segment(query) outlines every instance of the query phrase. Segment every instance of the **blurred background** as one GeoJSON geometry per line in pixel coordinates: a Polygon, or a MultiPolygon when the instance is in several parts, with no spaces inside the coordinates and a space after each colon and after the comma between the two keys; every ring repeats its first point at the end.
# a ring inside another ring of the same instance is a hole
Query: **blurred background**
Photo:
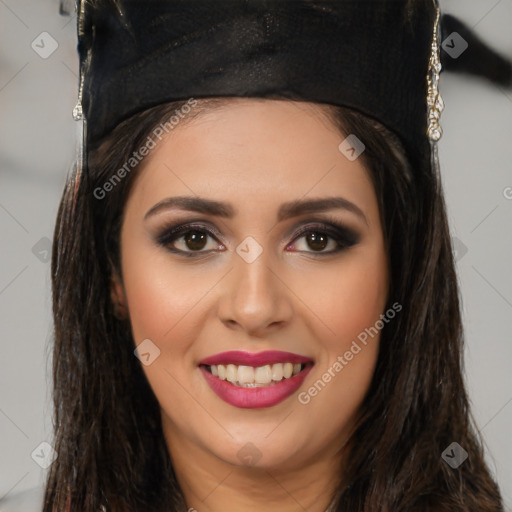
{"type": "MultiPolygon", "coordinates": [[[[50,278],[51,239],[59,201],[67,173],[74,159],[76,126],[71,114],[77,100],[78,62],[76,51],[76,15],[61,16],[58,0],[0,0],[0,224],[2,236],[0,278],[1,337],[0,370],[0,512],[40,510],[43,486],[52,451],[51,354],[52,328],[50,278]]],[[[442,72],[441,90],[446,106],[442,119],[444,135],[439,144],[441,167],[461,289],[466,337],[466,379],[477,424],[485,439],[489,464],[501,488],[508,510],[512,512],[512,336],[512,273],[510,269],[512,250],[512,92],[480,78],[442,72]]],[[[442,11],[457,16],[492,47],[512,58],[512,0],[440,0],[442,11]]]]}

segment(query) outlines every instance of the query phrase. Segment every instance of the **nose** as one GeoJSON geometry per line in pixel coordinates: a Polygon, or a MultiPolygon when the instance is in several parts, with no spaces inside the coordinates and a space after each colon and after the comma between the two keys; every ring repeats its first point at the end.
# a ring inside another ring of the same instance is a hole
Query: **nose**
{"type": "Polygon", "coordinates": [[[293,314],[292,300],[293,294],[279,275],[279,270],[275,261],[271,262],[268,253],[265,249],[256,260],[249,263],[235,253],[232,258],[234,267],[223,284],[223,289],[219,300],[218,309],[219,318],[228,328],[244,332],[255,337],[266,337],[272,332],[289,324],[293,314]]]}

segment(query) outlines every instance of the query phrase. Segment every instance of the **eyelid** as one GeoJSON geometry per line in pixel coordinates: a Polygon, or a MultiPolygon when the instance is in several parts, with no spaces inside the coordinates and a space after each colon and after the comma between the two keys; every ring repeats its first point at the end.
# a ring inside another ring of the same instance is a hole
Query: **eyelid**
{"type": "Polygon", "coordinates": [[[185,233],[188,231],[199,230],[208,232],[214,235],[221,240],[224,238],[221,232],[212,224],[207,221],[201,220],[193,220],[189,221],[185,221],[175,223],[171,222],[166,224],[159,229],[159,233],[156,237],[157,240],[164,239],[170,239],[171,236],[180,232],[185,233]]]}
{"type": "Polygon", "coordinates": [[[302,235],[310,230],[319,229],[329,230],[338,235],[349,235],[354,238],[359,240],[361,236],[360,230],[352,227],[347,223],[339,220],[335,217],[324,213],[322,217],[307,218],[309,219],[298,222],[291,227],[280,241],[283,243],[292,236],[294,236],[294,241],[298,235],[302,235]]]}

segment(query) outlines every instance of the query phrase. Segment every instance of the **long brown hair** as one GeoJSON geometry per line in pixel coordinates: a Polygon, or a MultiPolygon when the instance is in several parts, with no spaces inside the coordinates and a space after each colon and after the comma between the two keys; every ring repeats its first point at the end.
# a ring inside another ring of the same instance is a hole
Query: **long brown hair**
{"type": "MultiPolygon", "coordinates": [[[[403,308],[400,314],[382,330],[379,357],[371,385],[360,410],[360,420],[354,433],[337,496],[337,512],[463,511],[496,512],[503,510],[499,491],[485,464],[482,447],[471,417],[462,374],[463,338],[457,282],[441,184],[436,171],[427,173],[412,169],[398,139],[377,122],[357,112],[341,107],[323,106],[343,135],[354,133],[367,147],[362,155],[376,191],[390,261],[391,283],[388,304],[399,303],[403,308]],[[454,440],[468,452],[468,459],[454,470],[440,456],[454,440]]],[[[44,512],[65,512],[67,503],[71,511],[96,512],[102,504],[110,512],[168,511],[183,512],[185,506],[162,433],[159,405],[135,356],[129,321],[117,319],[110,296],[110,281],[115,270],[121,275],[119,239],[123,208],[137,169],[133,169],[100,200],[93,194],[140,148],[154,128],[184,105],[185,101],[156,106],[122,122],[98,148],[90,148],[88,166],[81,171],[75,168],[68,179],[57,216],[52,259],[53,310],[55,329],[53,360],[56,462],[52,465],[47,482],[44,512]]],[[[189,118],[228,102],[229,98],[199,100],[189,118]]]]}

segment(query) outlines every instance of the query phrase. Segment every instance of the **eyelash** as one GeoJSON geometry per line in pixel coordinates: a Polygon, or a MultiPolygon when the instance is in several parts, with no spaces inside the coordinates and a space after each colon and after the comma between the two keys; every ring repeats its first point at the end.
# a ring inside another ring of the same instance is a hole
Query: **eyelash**
{"type": "MultiPolygon", "coordinates": [[[[314,221],[313,225],[309,224],[295,233],[292,243],[311,233],[325,235],[334,240],[339,245],[336,249],[324,252],[314,251],[298,251],[318,256],[325,256],[337,253],[349,248],[358,243],[360,237],[355,231],[343,225],[332,219],[326,221],[314,221]]],[[[220,234],[218,231],[200,224],[189,223],[167,226],[163,231],[156,239],[157,243],[173,253],[187,257],[196,257],[203,256],[210,251],[184,251],[170,247],[170,244],[185,235],[193,231],[209,235],[215,239],[220,238],[220,234]]]]}

